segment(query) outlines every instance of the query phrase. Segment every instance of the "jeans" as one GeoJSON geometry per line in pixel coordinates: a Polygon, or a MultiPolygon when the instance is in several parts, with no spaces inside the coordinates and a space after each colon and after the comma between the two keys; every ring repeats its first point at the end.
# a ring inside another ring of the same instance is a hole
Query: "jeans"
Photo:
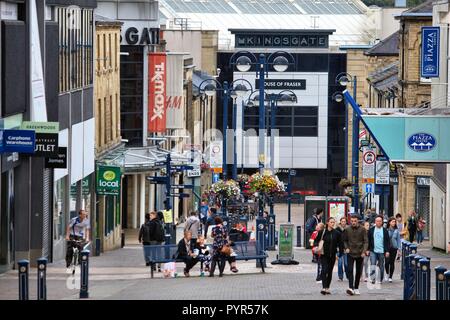
{"type": "Polygon", "coordinates": [[[316,281],[320,281],[321,279],[321,275],[322,269],[321,260],[320,256],[316,255],[314,255],[317,262],[317,272],[316,281]]]}
{"type": "Polygon", "coordinates": [[[348,269],[348,260],[347,253],[346,255],[345,253],[340,256],[339,255],[338,264],[338,275],[339,279],[343,280],[344,275],[344,271],[348,279],[348,273],[347,275],[348,269]]]}
{"type": "Polygon", "coordinates": [[[329,289],[331,283],[333,272],[334,265],[336,260],[335,256],[331,257],[321,256],[320,261],[321,261],[322,269],[322,287],[325,289],[329,289]]]}
{"type": "Polygon", "coordinates": [[[388,274],[389,278],[392,279],[393,273],[394,273],[396,257],[398,249],[394,248],[391,248],[389,252],[389,256],[386,260],[385,264],[386,274],[388,274]]]}
{"type": "Polygon", "coordinates": [[[370,277],[372,282],[375,282],[375,277],[376,269],[373,267],[376,266],[379,268],[380,277],[379,281],[382,282],[384,277],[384,269],[385,257],[384,253],[380,253],[370,252],[370,265],[371,263],[370,270],[370,277]]]}
{"type": "Polygon", "coordinates": [[[418,244],[422,243],[423,239],[423,232],[422,230],[418,230],[417,233],[417,242],[418,244]]]}
{"type": "Polygon", "coordinates": [[[349,282],[349,288],[352,289],[358,289],[359,287],[360,280],[362,271],[364,258],[360,257],[356,258],[349,255],[348,256],[348,264],[347,275],[349,282]],[[353,276],[354,264],[356,264],[356,272],[355,277],[353,276]]]}
{"type": "Polygon", "coordinates": [[[413,243],[415,238],[416,230],[417,229],[412,229],[407,231],[409,231],[409,242],[413,243]]]}
{"type": "Polygon", "coordinates": [[[368,256],[365,256],[363,260],[364,269],[364,273],[366,280],[369,276],[369,260],[370,260],[368,256]]]}

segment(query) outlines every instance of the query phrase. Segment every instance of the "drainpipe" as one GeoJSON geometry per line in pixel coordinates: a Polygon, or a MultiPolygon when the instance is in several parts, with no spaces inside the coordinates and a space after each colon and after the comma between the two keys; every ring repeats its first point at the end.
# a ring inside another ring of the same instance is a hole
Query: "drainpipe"
{"type": "Polygon", "coordinates": [[[403,21],[401,26],[402,34],[402,63],[401,70],[402,68],[401,83],[401,106],[398,107],[405,107],[404,96],[404,90],[405,72],[405,67],[404,69],[405,63],[404,64],[405,54],[405,42],[404,38],[405,34],[405,24],[403,21]]]}

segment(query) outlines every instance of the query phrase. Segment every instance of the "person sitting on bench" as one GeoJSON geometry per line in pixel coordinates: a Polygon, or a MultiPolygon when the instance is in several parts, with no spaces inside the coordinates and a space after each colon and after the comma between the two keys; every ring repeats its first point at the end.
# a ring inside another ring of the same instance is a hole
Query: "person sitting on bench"
{"type": "Polygon", "coordinates": [[[192,233],[189,231],[185,231],[184,234],[184,238],[179,241],[178,246],[177,255],[177,259],[182,259],[185,263],[186,266],[184,270],[184,275],[189,278],[189,272],[192,267],[199,261],[195,256],[193,252],[193,248],[194,249],[191,245],[192,233]]]}

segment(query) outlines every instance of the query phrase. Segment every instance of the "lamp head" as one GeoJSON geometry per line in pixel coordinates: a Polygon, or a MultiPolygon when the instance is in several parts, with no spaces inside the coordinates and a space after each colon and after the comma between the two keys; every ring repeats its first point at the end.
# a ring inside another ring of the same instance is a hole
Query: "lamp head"
{"type": "Polygon", "coordinates": [[[283,56],[279,56],[275,58],[273,62],[273,68],[278,72],[283,72],[287,70],[289,65],[289,63],[286,57],[283,56]]]}
{"type": "Polygon", "coordinates": [[[245,56],[240,56],[236,61],[236,68],[241,72],[246,72],[250,70],[251,68],[251,61],[249,57],[245,56]]]}

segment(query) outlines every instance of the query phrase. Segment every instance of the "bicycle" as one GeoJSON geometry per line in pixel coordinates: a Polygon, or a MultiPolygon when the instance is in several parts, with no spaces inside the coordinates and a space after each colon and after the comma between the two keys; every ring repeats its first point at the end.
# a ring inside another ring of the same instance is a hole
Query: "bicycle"
{"type": "MultiPolygon", "coordinates": [[[[76,270],[76,268],[80,263],[81,254],[80,247],[83,242],[82,240],[68,240],[68,242],[70,242],[73,249],[71,265],[69,267],[71,270],[72,275],[74,275],[76,270]]],[[[82,250],[86,250],[86,249],[90,244],[90,242],[87,242],[84,246],[82,250]]]]}

